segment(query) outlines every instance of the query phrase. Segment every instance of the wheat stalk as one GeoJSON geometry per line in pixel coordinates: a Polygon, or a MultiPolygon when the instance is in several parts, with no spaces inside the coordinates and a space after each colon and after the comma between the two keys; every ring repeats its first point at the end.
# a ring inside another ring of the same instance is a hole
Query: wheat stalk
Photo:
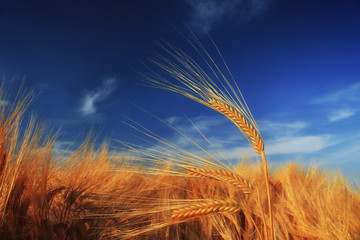
{"type": "Polygon", "coordinates": [[[233,213],[237,212],[241,210],[240,205],[237,201],[231,200],[211,200],[213,201],[208,201],[203,203],[192,205],[188,207],[181,208],[181,209],[174,210],[171,217],[176,219],[180,219],[184,218],[202,216],[200,215],[205,215],[213,213],[233,213]]]}
{"type": "Polygon", "coordinates": [[[249,141],[256,153],[261,155],[263,166],[265,180],[266,184],[268,199],[269,215],[271,240],[274,235],[273,230],[273,221],[271,201],[270,186],[269,187],[268,171],[266,157],[264,151],[264,144],[261,136],[252,124],[249,123],[241,112],[237,111],[232,107],[226,103],[215,99],[210,99],[209,101],[210,107],[217,111],[221,113],[232,121],[240,130],[250,141],[249,141]]]}
{"type": "MultiPolygon", "coordinates": [[[[231,120],[240,130],[247,139],[257,154],[261,155],[263,165],[264,177],[267,189],[269,213],[270,229],[271,235],[270,239],[274,239],[273,226],[272,209],[267,164],[264,148],[264,143],[259,130],[253,117],[243,97],[239,88],[215,43],[211,40],[214,45],[228,72],[233,81],[233,85],[228,81],[225,75],[216,64],[197,37],[192,33],[194,41],[192,45],[199,54],[208,68],[209,74],[201,68],[199,64],[187,54],[165,41],[160,45],[167,53],[171,55],[172,59],[169,59],[158,54],[154,54],[149,60],[154,65],[160,67],[165,74],[171,76],[177,80],[177,83],[172,83],[165,77],[152,71],[152,75],[141,75],[147,80],[149,85],[158,88],[166,89],[183,95],[215,110],[219,112],[231,120]],[[214,82],[221,83],[218,85],[214,82]]],[[[189,38],[187,42],[192,42],[189,38]]]]}
{"type": "Polygon", "coordinates": [[[234,186],[241,190],[243,193],[248,194],[252,192],[252,185],[250,182],[236,174],[228,171],[211,169],[207,169],[191,167],[192,168],[186,168],[187,173],[190,175],[194,176],[205,177],[222,181],[229,183],[234,186]]]}

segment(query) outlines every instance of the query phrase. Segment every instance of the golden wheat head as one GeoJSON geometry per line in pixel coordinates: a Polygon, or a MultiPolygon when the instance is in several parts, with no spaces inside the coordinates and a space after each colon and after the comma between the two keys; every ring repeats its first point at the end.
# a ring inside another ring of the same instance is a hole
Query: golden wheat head
{"type": "Polygon", "coordinates": [[[188,207],[184,207],[179,209],[174,210],[171,217],[174,219],[179,219],[195,217],[203,215],[205,215],[213,213],[233,213],[237,212],[241,210],[240,205],[237,201],[231,200],[210,200],[212,201],[207,201],[203,203],[192,205],[188,207]]]}
{"type": "Polygon", "coordinates": [[[257,154],[261,154],[262,151],[264,151],[264,145],[263,140],[261,136],[258,132],[253,126],[254,125],[250,124],[242,114],[234,109],[230,106],[223,102],[218,101],[220,100],[210,99],[209,103],[213,109],[221,113],[233,122],[240,130],[246,137],[250,139],[250,143],[257,154]]]}
{"type": "Polygon", "coordinates": [[[226,182],[234,186],[239,189],[242,193],[248,194],[252,192],[252,184],[248,181],[237,174],[227,171],[222,170],[208,169],[198,168],[193,167],[189,168],[185,168],[188,174],[193,176],[204,177],[221,181],[226,182]]]}

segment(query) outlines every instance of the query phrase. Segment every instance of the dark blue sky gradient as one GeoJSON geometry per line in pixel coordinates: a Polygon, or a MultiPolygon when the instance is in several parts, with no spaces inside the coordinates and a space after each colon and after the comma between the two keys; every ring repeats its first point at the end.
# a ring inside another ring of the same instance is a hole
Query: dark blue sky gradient
{"type": "MultiPolygon", "coordinates": [[[[220,49],[239,85],[250,108],[262,131],[271,161],[296,160],[300,162],[319,162],[327,167],[339,168],[349,175],[358,175],[360,152],[360,57],[360,2],[353,0],[338,1],[232,0],[218,1],[212,0],[140,1],[119,1],[9,1],[0,3],[0,73],[8,81],[14,78],[17,85],[25,77],[25,87],[35,87],[40,94],[32,108],[40,117],[46,119],[51,128],[62,129],[61,141],[65,144],[93,127],[112,139],[136,141],[132,136],[134,130],[121,123],[129,116],[157,133],[174,140],[174,134],[168,132],[159,122],[132,105],[134,103],[165,120],[176,119],[172,124],[186,130],[191,128],[180,120],[186,115],[200,126],[209,126],[203,130],[206,135],[218,142],[219,147],[236,159],[249,154],[242,151],[248,146],[241,135],[234,139],[229,134],[233,134],[235,128],[218,114],[176,94],[139,85],[139,76],[135,71],[145,71],[143,64],[150,50],[159,50],[154,41],[163,38],[186,50],[191,49],[173,27],[187,34],[186,25],[194,31],[204,43],[207,49],[219,60],[202,27],[206,27],[220,49]],[[95,99],[90,108],[85,108],[85,102],[91,98],[95,99]],[[290,145],[283,145],[287,150],[280,149],[278,145],[285,142],[290,145]]],[[[195,132],[186,133],[196,139],[195,132]]],[[[118,145],[114,140],[111,145],[118,145]]]]}

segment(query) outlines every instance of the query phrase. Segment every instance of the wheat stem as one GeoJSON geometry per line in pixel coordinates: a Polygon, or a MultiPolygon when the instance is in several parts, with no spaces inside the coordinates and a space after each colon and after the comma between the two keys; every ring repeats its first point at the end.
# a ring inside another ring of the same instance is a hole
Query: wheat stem
{"type": "Polygon", "coordinates": [[[266,157],[264,151],[262,151],[261,154],[262,161],[264,174],[265,178],[266,185],[268,198],[268,204],[269,212],[270,228],[271,240],[275,239],[274,238],[273,220],[272,208],[271,201],[270,188],[269,184],[268,173],[266,157]]]}

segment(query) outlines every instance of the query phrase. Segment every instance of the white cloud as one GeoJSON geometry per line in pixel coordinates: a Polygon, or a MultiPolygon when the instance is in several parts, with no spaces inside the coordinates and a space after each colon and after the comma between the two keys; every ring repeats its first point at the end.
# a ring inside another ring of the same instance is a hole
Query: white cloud
{"type": "Polygon", "coordinates": [[[172,117],[167,117],[169,118],[165,119],[165,122],[169,123],[170,125],[174,125],[180,122],[181,120],[182,122],[182,118],[177,116],[170,116],[172,117]]]}
{"type": "Polygon", "coordinates": [[[63,155],[64,156],[71,154],[74,152],[71,148],[74,144],[73,142],[67,141],[56,140],[53,147],[53,153],[57,156],[63,155]]]}
{"type": "Polygon", "coordinates": [[[186,134],[191,134],[197,132],[198,130],[204,133],[214,129],[215,128],[221,128],[224,124],[228,124],[231,125],[232,123],[225,117],[220,115],[220,116],[211,117],[207,116],[200,116],[192,118],[191,119],[185,116],[172,116],[165,119],[165,123],[166,122],[173,126],[181,131],[186,134]]]}
{"type": "MultiPolygon", "coordinates": [[[[262,121],[260,127],[263,132],[267,132],[267,135],[272,136],[268,139],[265,139],[265,150],[268,155],[279,154],[305,154],[318,152],[326,148],[334,145],[338,143],[338,139],[333,135],[326,134],[316,135],[305,135],[302,130],[306,130],[310,124],[301,121],[287,122],[282,122],[262,121]]],[[[238,159],[242,157],[254,157],[256,154],[244,137],[235,127],[226,127],[223,121],[229,121],[225,118],[220,118],[198,117],[191,120],[203,133],[207,132],[206,136],[212,143],[210,146],[193,128],[190,127],[190,123],[184,127],[184,120],[179,121],[180,117],[174,117],[170,119],[176,119],[174,126],[178,128],[181,123],[181,129],[185,130],[188,137],[206,149],[213,152],[217,149],[221,151],[228,159],[238,159]],[[219,128],[223,131],[219,134],[217,131],[219,128]],[[215,130],[209,132],[208,129],[215,130]],[[211,136],[207,134],[215,134],[215,135],[211,136]]],[[[196,147],[183,137],[179,136],[174,136],[171,141],[176,145],[191,151],[195,151],[196,147]]]]}
{"type": "Polygon", "coordinates": [[[330,122],[335,122],[341,120],[346,119],[356,114],[356,111],[355,111],[348,109],[341,109],[337,110],[333,110],[329,115],[328,118],[330,122]]]}
{"type": "MultiPolygon", "coordinates": [[[[337,143],[332,136],[328,135],[320,135],[318,136],[312,136],[290,137],[286,137],[277,139],[272,141],[266,142],[265,147],[265,152],[267,155],[284,154],[299,154],[314,153],[320,151],[337,143]]],[[[254,151],[251,147],[247,147],[240,147],[224,148],[220,149],[225,156],[230,159],[237,159],[247,157],[254,157],[258,155],[254,151]]]]}
{"type": "Polygon", "coordinates": [[[212,27],[212,26],[226,18],[236,17],[237,20],[244,21],[248,21],[252,18],[264,12],[266,8],[271,0],[221,0],[223,1],[215,0],[185,0],[192,8],[192,14],[189,21],[192,28],[200,28],[206,26],[209,31],[212,27]]]}
{"type": "Polygon", "coordinates": [[[257,155],[254,150],[250,147],[235,147],[237,148],[221,149],[220,150],[224,155],[226,157],[229,159],[233,159],[234,160],[244,158],[248,158],[257,156],[257,155]]]}
{"type": "Polygon", "coordinates": [[[0,100],[0,106],[5,106],[9,104],[11,102],[4,100],[0,100]]]}
{"type": "Polygon", "coordinates": [[[48,90],[50,87],[51,86],[47,83],[39,83],[35,85],[36,88],[40,90],[48,90]]]}
{"type": "Polygon", "coordinates": [[[327,112],[327,117],[329,122],[334,122],[349,118],[350,117],[355,115],[360,110],[359,106],[360,100],[360,82],[353,84],[344,88],[338,90],[331,93],[326,94],[317,98],[312,102],[315,104],[322,104],[328,113],[327,112]]]}
{"type": "Polygon", "coordinates": [[[286,135],[294,134],[307,127],[308,127],[309,124],[305,122],[300,121],[288,122],[276,122],[265,120],[267,121],[259,121],[259,127],[261,132],[263,133],[267,132],[271,135],[277,134],[286,135]]]}
{"type": "Polygon", "coordinates": [[[82,100],[82,105],[80,110],[82,114],[86,115],[90,115],[96,113],[97,110],[95,104],[96,104],[102,101],[106,98],[115,90],[115,86],[116,80],[115,78],[107,78],[103,83],[101,87],[94,91],[87,92],[83,97],[82,100]]]}
{"type": "Polygon", "coordinates": [[[225,124],[226,123],[230,123],[230,121],[226,118],[222,116],[218,117],[196,117],[193,121],[194,125],[200,130],[206,130],[212,127],[221,126],[225,124]]]}
{"type": "Polygon", "coordinates": [[[331,103],[338,104],[344,102],[344,101],[348,102],[352,102],[359,103],[360,101],[360,82],[359,82],[329,94],[327,94],[316,99],[316,100],[313,102],[318,104],[331,103]]]}
{"type": "Polygon", "coordinates": [[[271,154],[282,154],[305,153],[311,153],[316,152],[333,145],[337,143],[336,142],[331,135],[318,135],[314,136],[308,136],[292,137],[288,137],[280,138],[274,141],[273,141],[266,145],[266,153],[271,154]]]}

